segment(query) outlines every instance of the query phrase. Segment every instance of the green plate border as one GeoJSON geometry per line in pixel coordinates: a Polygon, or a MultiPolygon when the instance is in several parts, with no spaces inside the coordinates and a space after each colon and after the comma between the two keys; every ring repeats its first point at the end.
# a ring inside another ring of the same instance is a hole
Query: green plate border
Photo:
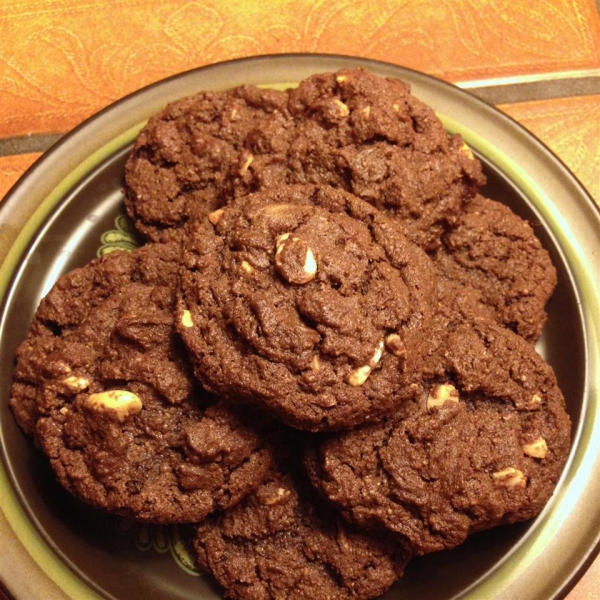
{"type": "Polygon", "coordinates": [[[562,477],[551,500],[544,511],[537,518],[535,528],[511,554],[496,569],[491,575],[473,585],[471,591],[477,594],[475,598],[492,598],[506,579],[529,569],[532,563],[549,543],[575,505],[582,483],[594,473],[594,457],[585,449],[596,447],[595,441],[600,439],[600,368],[600,293],[594,282],[593,271],[574,235],[566,225],[561,213],[541,187],[516,163],[483,137],[451,118],[437,114],[448,132],[460,134],[467,144],[498,167],[526,196],[541,215],[545,224],[557,240],[577,283],[581,300],[580,309],[591,333],[587,347],[588,365],[586,388],[588,392],[584,401],[580,427],[574,436],[572,443],[577,449],[565,467],[562,477]]]}
{"type": "MultiPolygon", "coordinates": [[[[64,563],[60,557],[48,544],[34,525],[23,508],[12,486],[4,465],[0,462],[0,505],[9,524],[21,543],[36,563],[52,581],[70,597],[76,599],[102,600],[102,597],[93,590],[64,563]]],[[[101,162],[133,141],[144,125],[145,121],[128,130],[92,154],[58,184],[34,212],[25,225],[9,251],[4,262],[0,268],[0,304],[4,299],[13,276],[18,268],[20,261],[34,237],[46,219],[64,196],[88,175],[101,162]]]]}

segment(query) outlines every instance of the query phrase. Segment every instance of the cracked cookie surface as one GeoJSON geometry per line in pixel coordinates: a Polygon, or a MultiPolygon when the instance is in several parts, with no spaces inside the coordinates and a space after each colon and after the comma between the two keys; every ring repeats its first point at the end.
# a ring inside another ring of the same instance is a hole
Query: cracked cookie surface
{"type": "Polygon", "coordinates": [[[225,92],[205,92],[173,102],[151,119],[138,136],[125,168],[125,202],[127,210],[139,232],[147,239],[153,241],[165,241],[178,238],[180,231],[192,214],[207,214],[225,203],[226,199],[255,190],[258,185],[276,185],[285,179],[285,164],[280,161],[285,154],[292,125],[287,112],[287,97],[285,93],[251,86],[242,86],[225,92]]]}
{"type": "Polygon", "coordinates": [[[197,521],[216,508],[229,507],[258,484],[271,463],[271,448],[248,417],[216,404],[195,382],[184,348],[173,326],[179,250],[175,245],[148,245],[131,253],[115,252],[61,277],[39,306],[26,340],[20,345],[10,403],[18,422],[46,453],[60,483],[75,496],[98,508],[140,520],[163,523],[197,521]]]}
{"type": "Polygon", "coordinates": [[[443,237],[443,244],[433,256],[434,263],[440,276],[457,284],[473,290],[479,302],[491,308],[495,320],[515,331],[529,341],[534,341],[539,338],[547,318],[545,307],[556,286],[557,274],[549,255],[536,236],[530,225],[502,204],[479,195],[466,205],[455,224],[443,237]]]}
{"type": "Polygon", "coordinates": [[[349,191],[379,208],[384,208],[401,221],[406,236],[428,251],[436,248],[446,227],[453,222],[465,201],[476,193],[486,182],[480,164],[458,135],[448,135],[433,110],[411,94],[409,85],[397,79],[380,77],[358,68],[314,75],[301,82],[297,89],[290,90],[288,108],[297,125],[288,158],[294,181],[327,184],[349,191]]]}
{"type": "Polygon", "coordinates": [[[435,249],[445,228],[454,221],[464,202],[478,191],[485,182],[480,163],[457,135],[448,135],[433,110],[411,94],[409,86],[399,80],[380,77],[359,68],[310,76],[296,88],[282,92],[245,86],[222,92],[206,92],[174,102],[153,118],[139,135],[126,166],[126,206],[138,229],[146,238],[154,241],[172,239],[180,234],[180,228],[195,214],[206,214],[226,204],[233,198],[283,184],[306,184],[329,185],[351,192],[378,207],[391,210],[402,223],[406,235],[425,249],[435,249]]]}
{"type": "Polygon", "coordinates": [[[484,319],[473,324],[448,324],[440,334],[436,351],[430,360],[427,374],[417,392],[418,402],[380,423],[331,436],[306,448],[306,464],[314,484],[350,521],[365,526],[391,531],[417,555],[454,547],[472,533],[503,524],[530,519],[539,513],[552,494],[567,457],[570,438],[570,421],[552,370],[524,339],[484,319]]]}
{"type": "Polygon", "coordinates": [[[402,546],[384,535],[373,535],[359,530],[346,522],[312,490],[297,465],[281,459],[258,489],[232,509],[211,516],[196,528],[194,546],[200,566],[212,574],[223,588],[228,599],[243,600],[262,598],[295,598],[299,599],[328,598],[332,600],[365,600],[380,596],[399,578],[410,555],[402,546]]]}
{"type": "Polygon", "coordinates": [[[249,196],[192,224],[187,230],[182,271],[183,300],[177,325],[194,363],[196,375],[208,389],[234,402],[243,401],[263,408],[293,427],[317,431],[347,428],[380,417],[406,398],[406,384],[418,368],[424,341],[422,333],[436,303],[436,283],[428,257],[402,235],[397,222],[353,195],[324,186],[285,186],[249,196]]]}

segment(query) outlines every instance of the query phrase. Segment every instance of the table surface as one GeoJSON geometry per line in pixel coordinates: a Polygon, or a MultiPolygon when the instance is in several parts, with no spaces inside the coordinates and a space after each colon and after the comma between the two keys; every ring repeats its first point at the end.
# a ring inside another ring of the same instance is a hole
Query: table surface
{"type": "MultiPolygon", "coordinates": [[[[600,205],[600,20],[594,0],[514,0],[507,2],[480,0],[376,0],[366,3],[355,0],[295,0],[231,0],[224,2],[105,0],[3,0],[0,14],[0,199],[35,160],[60,136],[105,106],[131,92],[164,77],[199,66],[233,58],[273,53],[308,52],[351,55],[387,61],[422,71],[458,85],[500,108],[536,135],[561,158],[600,205]]],[[[600,559],[596,560],[568,596],[568,600],[600,600],[600,559]]]]}

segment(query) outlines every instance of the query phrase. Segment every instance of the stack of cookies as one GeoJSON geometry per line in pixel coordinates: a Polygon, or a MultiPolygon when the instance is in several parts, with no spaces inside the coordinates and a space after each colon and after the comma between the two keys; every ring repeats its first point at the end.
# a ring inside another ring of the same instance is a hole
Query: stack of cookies
{"type": "Polygon", "coordinates": [[[475,532],[536,516],[550,498],[570,450],[570,422],[554,373],[533,348],[546,320],[545,306],[556,284],[556,270],[529,225],[504,206],[481,195],[485,180],[481,165],[458,136],[448,136],[433,111],[413,96],[405,83],[357,70],[315,75],[287,92],[244,86],[224,92],[206,92],[171,104],[143,128],[125,168],[125,203],[129,215],[146,244],[130,253],[117,251],[64,275],[42,301],[17,356],[11,405],[18,423],[48,457],[60,483],[75,496],[97,508],[149,523],[195,523],[192,544],[200,567],[215,577],[226,597],[238,599],[295,598],[366,599],[380,596],[400,577],[410,557],[455,547],[475,532]]]}

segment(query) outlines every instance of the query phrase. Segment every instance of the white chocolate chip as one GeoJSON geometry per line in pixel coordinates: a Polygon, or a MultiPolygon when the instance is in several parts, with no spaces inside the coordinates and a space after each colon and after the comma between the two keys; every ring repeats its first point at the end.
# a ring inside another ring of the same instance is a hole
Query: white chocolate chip
{"type": "Polygon", "coordinates": [[[336,81],[339,83],[340,83],[344,82],[347,78],[347,76],[343,75],[339,75],[336,77],[336,81]]]}
{"type": "Polygon", "coordinates": [[[428,395],[426,404],[428,411],[436,407],[441,406],[447,402],[459,402],[459,394],[457,389],[451,384],[443,384],[433,388],[428,395]]]}
{"type": "Polygon", "coordinates": [[[393,110],[396,112],[398,112],[400,108],[399,105],[400,104],[394,103],[393,106],[393,110]]]}
{"type": "Polygon", "coordinates": [[[315,372],[319,372],[321,367],[320,359],[318,355],[314,355],[311,362],[311,366],[313,371],[315,372]]]}
{"type": "Polygon", "coordinates": [[[394,355],[400,357],[404,357],[406,354],[406,350],[404,344],[400,335],[394,333],[389,335],[385,339],[385,344],[387,349],[394,355]]]}
{"type": "Polygon", "coordinates": [[[363,385],[371,373],[372,369],[369,365],[365,365],[358,368],[350,375],[348,379],[348,383],[354,387],[363,385]]]}
{"type": "Polygon", "coordinates": [[[367,365],[363,365],[352,372],[348,379],[349,384],[355,387],[363,385],[371,373],[373,369],[380,361],[383,353],[384,343],[382,340],[378,346],[374,354],[367,365]]]}
{"type": "Polygon", "coordinates": [[[191,312],[188,310],[184,310],[182,314],[181,320],[181,324],[185,327],[188,328],[192,328],[193,326],[193,321],[191,317],[191,312]]]}
{"type": "Polygon", "coordinates": [[[233,108],[230,114],[230,118],[231,120],[235,120],[237,116],[238,112],[236,108],[233,108]]]}
{"type": "Polygon", "coordinates": [[[278,488],[275,494],[269,498],[265,499],[263,504],[270,506],[276,505],[286,501],[289,497],[291,493],[290,490],[283,488],[278,488]]]}
{"type": "Polygon", "coordinates": [[[84,390],[88,387],[90,383],[88,379],[84,377],[80,376],[72,375],[62,380],[62,382],[68,389],[74,393],[78,393],[84,390]]]}
{"type": "Polygon", "coordinates": [[[524,444],[522,447],[525,454],[529,456],[534,458],[538,458],[542,459],[546,457],[548,451],[548,447],[544,437],[540,437],[530,443],[524,444]]]}
{"type": "Polygon", "coordinates": [[[224,211],[225,210],[221,208],[216,210],[212,212],[208,215],[208,218],[211,223],[216,226],[218,223],[224,211]]]}
{"type": "Polygon", "coordinates": [[[349,107],[339,99],[335,98],[333,101],[334,103],[338,108],[341,116],[344,117],[348,116],[350,112],[349,107]]]}
{"type": "Polygon", "coordinates": [[[276,241],[275,260],[275,265],[280,273],[289,283],[300,284],[305,284],[314,279],[318,269],[317,263],[314,254],[311,249],[304,241],[297,237],[293,236],[288,232],[277,237],[276,241]],[[294,250],[299,250],[304,252],[303,263],[299,269],[294,250]],[[285,249],[289,250],[289,255],[284,254],[285,249]]]}
{"type": "Polygon", "coordinates": [[[91,408],[97,410],[103,410],[105,409],[114,410],[119,421],[122,422],[128,418],[137,414],[142,410],[142,402],[138,396],[131,392],[124,390],[112,390],[103,392],[91,394],[87,399],[87,405],[91,408]]]}
{"type": "Polygon", "coordinates": [[[366,108],[361,109],[361,111],[360,111],[364,116],[369,117],[370,115],[371,107],[369,106],[364,107],[366,108]]]}
{"type": "Polygon", "coordinates": [[[511,488],[518,486],[525,486],[526,482],[526,479],[523,473],[518,469],[511,467],[507,467],[492,474],[493,479],[504,486],[511,488]]]}
{"type": "Polygon", "coordinates": [[[250,263],[245,260],[244,259],[241,263],[241,267],[246,273],[251,274],[254,270],[254,269],[250,263]]]}
{"type": "Polygon", "coordinates": [[[240,170],[240,174],[245,174],[253,161],[253,156],[251,153],[246,159],[240,170]]]}

